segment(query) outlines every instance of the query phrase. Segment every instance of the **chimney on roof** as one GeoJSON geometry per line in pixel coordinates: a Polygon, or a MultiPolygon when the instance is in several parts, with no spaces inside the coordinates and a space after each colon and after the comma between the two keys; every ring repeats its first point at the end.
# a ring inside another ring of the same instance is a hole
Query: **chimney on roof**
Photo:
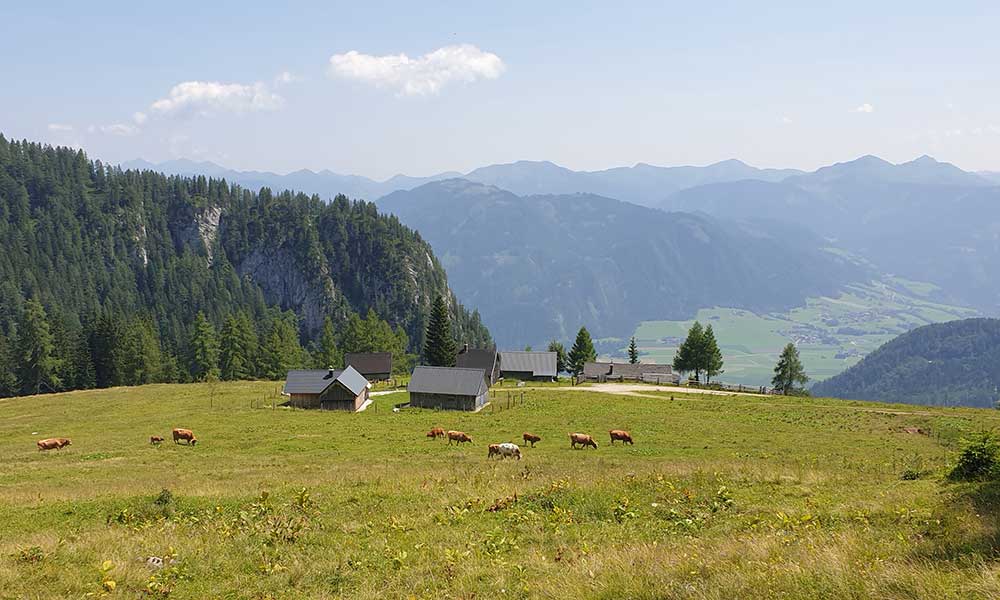
{"type": "Polygon", "coordinates": [[[466,342],[463,346],[462,354],[463,353],[468,353],[469,349],[469,344],[467,343],[466,342]]]}

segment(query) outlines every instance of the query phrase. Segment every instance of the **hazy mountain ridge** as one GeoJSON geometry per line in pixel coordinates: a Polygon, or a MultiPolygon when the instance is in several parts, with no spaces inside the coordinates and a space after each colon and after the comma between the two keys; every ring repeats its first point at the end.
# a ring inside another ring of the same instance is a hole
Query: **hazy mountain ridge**
{"type": "Polygon", "coordinates": [[[777,183],[745,181],[695,187],[672,194],[660,207],[666,210],[700,210],[712,215],[753,221],[772,220],[808,229],[848,250],[865,257],[883,271],[934,284],[941,288],[936,297],[942,301],[972,306],[991,314],[1000,313],[1000,282],[993,275],[1000,270],[1000,187],[978,174],[969,173],[926,156],[897,166],[872,156],[835,165],[777,183]]]}
{"type": "Polygon", "coordinates": [[[957,405],[991,407],[998,401],[997,386],[1000,381],[1000,319],[965,319],[921,327],[900,336],[883,345],[846,371],[814,386],[813,393],[817,395],[869,400],[951,406],[957,405]]]}
{"type": "Polygon", "coordinates": [[[745,229],[742,225],[693,214],[667,213],[591,194],[539,195],[522,197],[504,189],[458,179],[427,184],[413,190],[395,192],[377,201],[380,211],[393,213],[429,241],[444,265],[456,294],[477,308],[500,344],[540,343],[552,337],[566,339],[583,323],[597,336],[622,336],[640,321],[658,318],[687,318],[703,306],[731,306],[763,311],[784,309],[800,304],[807,296],[831,293],[845,282],[866,279],[866,268],[820,249],[821,241],[801,232],[777,237],[764,228],[745,229]]]}
{"type": "Polygon", "coordinates": [[[794,169],[759,169],[734,159],[703,166],[660,167],[641,163],[631,167],[619,167],[597,171],[574,171],[547,161],[520,161],[477,168],[465,174],[451,171],[424,177],[397,175],[381,181],[358,175],[342,175],[329,170],[316,172],[304,169],[285,174],[262,171],[241,171],[229,169],[208,161],[199,162],[183,159],[167,161],[156,164],[140,159],[122,163],[122,169],[152,170],[168,174],[213,176],[250,188],[295,189],[317,194],[326,199],[341,193],[349,197],[373,200],[397,190],[408,190],[430,182],[459,177],[476,182],[500,187],[520,195],[545,194],[592,193],[647,206],[658,204],[669,194],[682,189],[710,183],[748,179],[778,181],[804,173],[794,169]]]}

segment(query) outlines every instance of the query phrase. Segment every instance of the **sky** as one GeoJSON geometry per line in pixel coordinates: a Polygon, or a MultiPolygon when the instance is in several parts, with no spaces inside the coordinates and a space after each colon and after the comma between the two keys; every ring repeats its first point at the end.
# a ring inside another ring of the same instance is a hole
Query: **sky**
{"type": "Polygon", "coordinates": [[[394,174],[425,175],[518,160],[548,160],[579,171],[642,163],[661,165],[706,164],[735,157],[756,166],[811,169],[871,153],[897,163],[927,154],[970,170],[1000,170],[1000,3],[996,2],[743,2],[366,2],[200,2],[10,2],[0,5],[0,130],[6,137],[82,147],[92,157],[115,163],[140,157],[155,162],[178,158],[213,161],[231,168],[286,172],[304,168],[385,178],[394,174]]]}

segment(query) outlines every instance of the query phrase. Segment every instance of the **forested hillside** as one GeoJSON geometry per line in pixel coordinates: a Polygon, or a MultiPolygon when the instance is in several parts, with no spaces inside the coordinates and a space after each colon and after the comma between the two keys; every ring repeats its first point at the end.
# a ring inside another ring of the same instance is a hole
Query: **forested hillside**
{"type": "Polygon", "coordinates": [[[777,232],[749,228],[697,214],[665,212],[591,194],[520,196],[496,187],[453,178],[380,198],[379,209],[398,215],[404,224],[416,228],[433,245],[449,273],[455,291],[476,305],[502,345],[540,344],[552,338],[569,339],[582,324],[598,337],[623,336],[643,320],[691,318],[702,307],[724,306],[766,312],[802,305],[806,297],[832,294],[848,282],[869,280],[870,272],[849,260],[821,249],[822,241],[791,227],[777,232]]]}
{"type": "Polygon", "coordinates": [[[813,387],[813,395],[930,405],[991,407],[999,400],[998,389],[1000,382],[1000,319],[976,318],[924,326],[904,334],[885,344],[848,370],[813,387]]]}
{"type": "Polygon", "coordinates": [[[340,352],[390,346],[401,357],[420,348],[432,300],[439,294],[447,297],[457,339],[479,345],[491,340],[477,313],[468,313],[449,290],[446,276],[427,243],[393,217],[379,215],[372,203],[352,202],[340,195],[327,205],[319,197],[264,189],[257,193],[204,177],[169,177],[149,171],[125,171],[90,161],[82,151],[9,141],[0,135],[0,333],[0,395],[210,377],[282,377],[286,368],[309,364],[328,365],[340,352]]]}

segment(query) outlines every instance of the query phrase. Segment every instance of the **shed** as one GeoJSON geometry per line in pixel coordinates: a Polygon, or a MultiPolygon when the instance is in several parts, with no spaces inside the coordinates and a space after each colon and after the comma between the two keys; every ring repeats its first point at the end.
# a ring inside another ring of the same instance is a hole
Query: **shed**
{"type": "Polygon", "coordinates": [[[487,386],[493,386],[500,376],[501,366],[501,357],[495,348],[479,349],[469,348],[467,343],[458,353],[456,357],[456,367],[460,368],[475,369],[481,369],[487,382],[487,386]]]}
{"type": "Polygon", "coordinates": [[[364,353],[346,353],[344,356],[345,367],[350,366],[356,370],[369,381],[383,381],[389,379],[392,373],[392,356],[391,352],[368,352],[364,353]]]}
{"type": "Polygon", "coordinates": [[[418,366],[414,370],[407,388],[411,406],[423,408],[432,408],[454,410],[477,410],[486,404],[488,391],[483,369],[418,366]]]}
{"type": "Polygon", "coordinates": [[[356,370],[349,366],[342,370],[325,369],[315,370],[289,370],[283,392],[290,397],[289,405],[300,408],[315,408],[327,410],[343,410],[358,411],[369,398],[369,382],[356,370]]]}
{"type": "Polygon", "coordinates": [[[501,359],[500,363],[501,369],[501,375],[505,378],[524,380],[547,381],[554,380],[557,376],[557,354],[553,352],[509,351],[500,352],[501,359]]]}

